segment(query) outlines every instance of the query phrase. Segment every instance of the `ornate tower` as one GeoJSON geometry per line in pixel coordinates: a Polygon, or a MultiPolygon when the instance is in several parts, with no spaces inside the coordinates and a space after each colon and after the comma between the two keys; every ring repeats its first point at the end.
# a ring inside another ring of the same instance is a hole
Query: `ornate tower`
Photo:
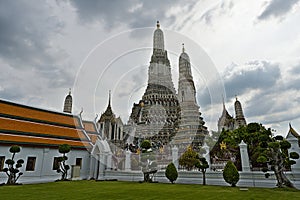
{"type": "Polygon", "coordinates": [[[236,96],[236,100],[234,105],[235,109],[236,118],[235,119],[235,128],[239,128],[238,127],[246,125],[246,121],[244,116],[241,103],[238,100],[236,96]]]}
{"type": "Polygon", "coordinates": [[[158,144],[168,144],[169,142],[175,134],[178,127],[178,123],[179,113],[178,115],[179,106],[174,86],[172,80],[170,63],[168,57],[167,52],[164,48],[164,36],[163,32],[160,28],[159,22],[157,22],[157,26],[153,36],[153,52],[148,70],[148,84],[146,90],[139,103],[133,105],[132,112],[128,123],[135,127],[135,138],[141,138],[148,139],[158,144]]]}
{"type": "Polygon", "coordinates": [[[225,130],[234,130],[234,121],[233,117],[229,114],[225,106],[225,103],[223,98],[223,111],[221,116],[218,121],[218,132],[220,132],[224,129],[225,130]]]}
{"type": "Polygon", "coordinates": [[[178,148],[184,150],[188,146],[192,145],[195,150],[199,150],[200,145],[201,147],[205,136],[208,132],[200,112],[199,111],[199,107],[196,100],[196,91],[191,70],[190,59],[188,55],[185,51],[184,44],[183,45],[182,52],[179,58],[179,71],[178,94],[178,99],[180,107],[180,113],[179,128],[177,134],[172,142],[175,145],[180,147],[178,148]]]}
{"type": "Polygon", "coordinates": [[[69,93],[66,97],[64,103],[64,105],[63,112],[70,113],[72,113],[72,101],[71,90],[70,88],[69,93]]]}
{"type": "Polygon", "coordinates": [[[116,117],[112,110],[111,105],[111,93],[109,90],[109,94],[108,105],[105,111],[100,117],[99,121],[97,122],[100,129],[101,136],[108,141],[111,147],[112,151],[114,151],[116,146],[121,147],[123,147],[123,123],[120,117],[116,118],[116,117]]]}

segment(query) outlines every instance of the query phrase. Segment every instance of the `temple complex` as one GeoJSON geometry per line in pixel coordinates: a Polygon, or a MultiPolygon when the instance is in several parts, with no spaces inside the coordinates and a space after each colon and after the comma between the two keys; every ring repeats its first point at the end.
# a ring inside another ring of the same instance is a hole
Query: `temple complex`
{"type": "Polygon", "coordinates": [[[207,129],[204,125],[204,122],[199,111],[199,107],[196,101],[196,91],[193,80],[189,56],[184,51],[184,46],[179,59],[179,86],[177,94],[172,80],[171,69],[171,65],[169,60],[167,51],[164,45],[164,35],[159,23],[157,21],[157,27],[153,35],[153,50],[148,71],[148,84],[146,90],[139,103],[134,103],[128,124],[131,127],[130,130],[135,138],[135,142],[138,146],[138,141],[141,139],[148,139],[155,145],[159,146],[168,144],[185,147],[191,145],[199,147],[202,143],[205,134],[207,134],[207,129]]]}

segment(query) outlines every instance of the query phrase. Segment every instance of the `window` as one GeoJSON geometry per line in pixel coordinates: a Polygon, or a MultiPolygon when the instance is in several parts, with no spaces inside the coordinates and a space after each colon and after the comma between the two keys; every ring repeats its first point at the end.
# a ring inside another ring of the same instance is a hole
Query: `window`
{"type": "Polygon", "coordinates": [[[26,171],[34,171],[35,169],[35,167],[36,157],[29,157],[27,158],[26,171]]]}
{"type": "Polygon", "coordinates": [[[0,156],[0,171],[2,171],[4,167],[5,157],[6,156],[0,156]]]}
{"type": "Polygon", "coordinates": [[[59,163],[58,158],[60,157],[54,157],[53,164],[53,165],[52,169],[55,170],[59,169],[59,163]]]}
{"type": "Polygon", "coordinates": [[[80,170],[82,166],[82,158],[76,158],[76,166],[80,166],[80,170]]]}

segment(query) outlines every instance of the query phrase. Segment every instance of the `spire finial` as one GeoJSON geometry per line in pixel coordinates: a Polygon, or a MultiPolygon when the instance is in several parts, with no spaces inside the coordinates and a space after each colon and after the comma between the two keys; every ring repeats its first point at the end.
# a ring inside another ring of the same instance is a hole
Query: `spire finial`
{"type": "Polygon", "coordinates": [[[235,95],[236,101],[238,101],[237,95],[235,95]]]}
{"type": "Polygon", "coordinates": [[[184,43],[182,43],[182,53],[186,52],[185,51],[184,43]]]}
{"type": "Polygon", "coordinates": [[[109,90],[109,99],[108,106],[112,105],[111,104],[111,90],[109,90]]]}
{"type": "Polygon", "coordinates": [[[69,88],[69,95],[71,95],[71,88],[69,88]]]}
{"type": "Polygon", "coordinates": [[[157,23],[157,28],[160,28],[160,24],[158,20],[157,23]]]}

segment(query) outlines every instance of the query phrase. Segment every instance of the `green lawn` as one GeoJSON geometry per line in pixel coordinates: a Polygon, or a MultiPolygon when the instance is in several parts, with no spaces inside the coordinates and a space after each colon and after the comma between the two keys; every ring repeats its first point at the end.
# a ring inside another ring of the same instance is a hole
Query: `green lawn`
{"type": "Polygon", "coordinates": [[[25,200],[32,200],[65,199],[77,200],[86,199],[88,200],[99,199],[107,200],[112,199],[139,199],[143,200],[150,199],[198,199],[212,200],[223,199],[239,199],[243,200],[250,199],[256,200],[261,199],[265,200],[270,199],[275,200],[279,199],[286,200],[300,199],[300,191],[288,189],[271,189],[251,188],[247,191],[240,191],[238,187],[234,188],[230,187],[194,185],[176,184],[170,184],[154,183],[150,184],[133,182],[106,181],[102,182],[88,181],[71,181],[69,182],[57,182],[41,184],[13,186],[0,186],[0,200],[16,199],[25,200]]]}

